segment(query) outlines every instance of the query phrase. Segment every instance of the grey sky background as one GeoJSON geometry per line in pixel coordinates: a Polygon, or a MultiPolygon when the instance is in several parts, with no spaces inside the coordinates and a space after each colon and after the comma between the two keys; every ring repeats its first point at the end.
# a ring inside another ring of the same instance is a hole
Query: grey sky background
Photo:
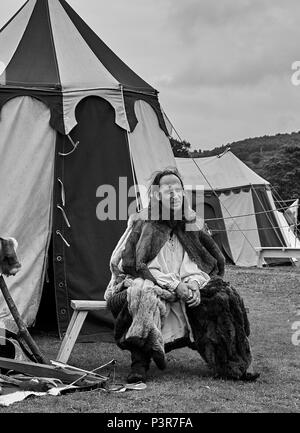
{"type": "MultiPolygon", "coordinates": [[[[291,82],[292,71],[291,66],[293,62],[300,59],[300,0],[67,0],[88,24],[135,72],[160,91],[159,95],[162,106],[182,138],[191,142],[193,148],[208,149],[243,138],[300,130],[300,86],[293,86],[291,82]]],[[[24,0],[0,0],[0,27],[23,4],[24,0]]]]}

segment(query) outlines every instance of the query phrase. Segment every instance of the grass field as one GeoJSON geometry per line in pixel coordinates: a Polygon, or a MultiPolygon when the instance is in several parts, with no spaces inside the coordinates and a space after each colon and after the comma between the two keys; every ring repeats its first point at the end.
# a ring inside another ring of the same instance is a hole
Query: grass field
{"type": "MultiPolygon", "coordinates": [[[[300,269],[288,267],[261,269],[251,269],[228,267],[226,277],[240,292],[248,309],[251,326],[251,341],[254,358],[254,368],[262,374],[256,383],[235,382],[212,379],[206,365],[195,352],[188,349],[180,349],[167,354],[168,366],[164,372],[159,371],[153,364],[150,370],[146,389],[142,391],[129,391],[122,393],[109,393],[99,390],[88,392],[80,392],[58,397],[49,396],[27,400],[7,408],[0,408],[0,413],[7,412],[61,412],[66,413],[85,412],[162,412],[180,413],[193,412],[273,412],[300,412],[300,345],[293,345],[291,339],[293,333],[292,324],[300,319],[296,312],[300,309],[300,269]]],[[[129,353],[121,351],[113,343],[77,343],[68,363],[87,369],[92,369],[115,358],[117,361],[115,381],[124,383],[130,362],[129,353]]],[[[60,343],[59,339],[47,337],[38,337],[37,341],[43,351],[55,360],[60,343]]]]}

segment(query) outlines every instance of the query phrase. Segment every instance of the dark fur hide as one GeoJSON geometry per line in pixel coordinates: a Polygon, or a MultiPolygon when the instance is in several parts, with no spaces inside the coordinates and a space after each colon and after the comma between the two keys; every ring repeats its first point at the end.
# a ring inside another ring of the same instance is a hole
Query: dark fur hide
{"type": "Polygon", "coordinates": [[[248,338],[250,334],[250,327],[243,301],[236,290],[228,283],[219,278],[213,278],[201,291],[201,303],[198,308],[192,309],[187,308],[187,315],[194,334],[196,348],[203,358],[218,376],[226,378],[238,378],[244,374],[251,363],[251,353],[248,338]]]}
{"type": "MultiPolygon", "coordinates": [[[[249,323],[243,301],[235,289],[218,277],[213,277],[201,292],[201,304],[195,308],[187,308],[187,315],[195,340],[194,344],[186,340],[167,344],[167,351],[186,345],[197,350],[215,374],[221,377],[237,379],[244,374],[251,363],[251,353],[248,338],[250,331],[249,323]]],[[[132,323],[132,318],[128,310],[126,289],[122,292],[114,295],[108,300],[108,306],[116,319],[115,328],[115,338],[119,348],[131,350],[134,348],[134,342],[125,340],[126,334],[132,323]]],[[[163,369],[165,365],[165,360],[161,353],[151,353],[153,341],[138,341],[138,346],[146,353],[150,353],[159,368],[163,369]]]]}

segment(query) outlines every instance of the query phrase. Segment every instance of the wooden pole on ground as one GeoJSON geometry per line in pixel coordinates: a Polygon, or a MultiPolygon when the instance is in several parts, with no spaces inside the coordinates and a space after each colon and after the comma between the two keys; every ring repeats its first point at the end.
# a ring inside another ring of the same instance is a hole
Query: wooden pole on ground
{"type": "Polygon", "coordinates": [[[13,317],[18,327],[20,336],[26,343],[30,349],[35,358],[37,362],[44,364],[48,364],[47,360],[42,354],[39,348],[29,333],[25,324],[21,317],[17,308],[10,294],[4,279],[2,275],[0,275],[0,288],[4,298],[13,317]]]}

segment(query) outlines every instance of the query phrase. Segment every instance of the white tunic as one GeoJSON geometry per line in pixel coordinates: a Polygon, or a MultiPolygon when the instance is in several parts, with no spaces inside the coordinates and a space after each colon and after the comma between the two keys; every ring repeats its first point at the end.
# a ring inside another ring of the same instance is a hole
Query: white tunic
{"type": "MultiPolygon", "coordinates": [[[[160,286],[169,290],[174,291],[180,282],[186,283],[194,280],[198,282],[200,289],[210,280],[209,275],[199,269],[196,263],[192,262],[187,253],[185,252],[176,235],[174,235],[166,242],[157,255],[148,265],[150,271],[160,286]]],[[[173,303],[167,303],[167,316],[162,331],[164,342],[167,343],[179,338],[189,335],[192,342],[194,340],[188,323],[185,309],[186,307],[184,301],[178,301],[173,303]]]]}

